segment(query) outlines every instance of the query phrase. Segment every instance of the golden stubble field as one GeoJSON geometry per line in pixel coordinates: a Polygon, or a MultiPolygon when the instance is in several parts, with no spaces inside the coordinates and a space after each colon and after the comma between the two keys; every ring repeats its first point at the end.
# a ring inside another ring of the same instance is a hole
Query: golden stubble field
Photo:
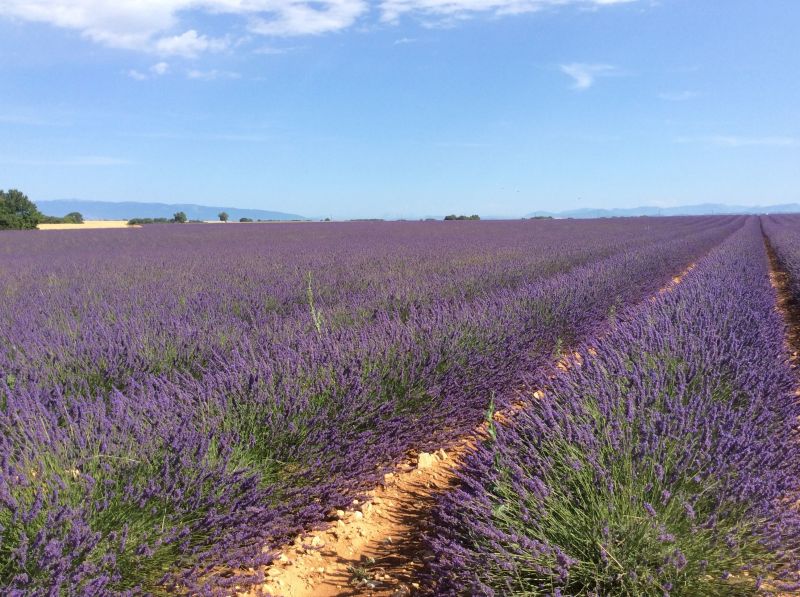
{"type": "Polygon", "coordinates": [[[126,220],[87,220],[82,224],[63,224],[59,223],[47,224],[38,224],[38,230],[70,230],[95,229],[127,228],[128,226],[126,220]]]}

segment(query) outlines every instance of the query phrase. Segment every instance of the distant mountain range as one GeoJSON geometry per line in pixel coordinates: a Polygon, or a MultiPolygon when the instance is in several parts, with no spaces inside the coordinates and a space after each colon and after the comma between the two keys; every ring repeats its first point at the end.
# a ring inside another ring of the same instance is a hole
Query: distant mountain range
{"type": "Polygon", "coordinates": [[[731,214],[757,214],[780,213],[793,213],[800,212],[800,204],[795,203],[766,206],[744,206],[709,203],[695,205],[672,207],[658,207],[646,206],[631,208],[619,208],[603,209],[586,208],[559,212],[537,211],[529,213],[525,217],[545,217],[587,219],[594,218],[619,217],[660,216],[731,214]]]}
{"type": "MultiPolygon", "coordinates": [[[[219,212],[224,211],[228,213],[232,222],[242,218],[250,218],[254,220],[270,220],[285,221],[310,219],[301,215],[277,211],[201,205],[193,204],[175,204],[140,202],[91,201],[78,199],[61,199],[37,201],[37,206],[42,213],[53,216],[63,216],[71,212],[79,212],[88,220],[127,220],[133,218],[171,218],[177,211],[184,211],[190,220],[217,220],[219,212]]],[[[620,217],[734,214],[800,213],[800,204],[794,203],[765,206],[748,206],[708,203],[704,204],[671,207],[642,206],[631,208],[585,208],[558,212],[550,211],[536,211],[529,213],[525,217],[545,217],[582,219],[620,217]]],[[[483,219],[494,219],[489,216],[483,219]]]]}
{"type": "Polygon", "coordinates": [[[71,212],[79,212],[88,220],[126,220],[134,218],[157,218],[164,217],[171,218],[177,211],[184,211],[190,220],[217,220],[219,212],[224,211],[228,213],[232,222],[242,218],[251,218],[255,220],[303,220],[308,219],[300,215],[275,211],[209,206],[190,204],[176,204],[132,202],[91,201],[76,199],[36,201],[37,206],[42,213],[53,216],[63,216],[71,212]]]}

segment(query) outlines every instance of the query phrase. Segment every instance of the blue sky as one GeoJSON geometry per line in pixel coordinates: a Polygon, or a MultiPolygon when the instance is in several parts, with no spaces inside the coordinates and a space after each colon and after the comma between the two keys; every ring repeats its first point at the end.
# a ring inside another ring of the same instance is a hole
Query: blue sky
{"type": "Polygon", "coordinates": [[[64,198],[182,202],[282,210],[311,216],[382,217],[439,215],[452,212],[515,217],[536,210],[716,202],[762,204],[800,201],[800,6],[796,0],[337,0],[0,0],[0,136],[0,188],[19,187],[36,200],[64,198]]]}

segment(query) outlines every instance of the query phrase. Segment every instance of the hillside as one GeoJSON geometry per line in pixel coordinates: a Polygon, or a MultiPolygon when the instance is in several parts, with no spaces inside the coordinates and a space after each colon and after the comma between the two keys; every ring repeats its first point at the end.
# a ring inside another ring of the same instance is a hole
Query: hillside
{"type": "Polygon", "coordinates": [[[560,212],[536,211],[529,213],[526,217],[548,216],[559,218],[568,218],[585,219],[611,217],[668,216],[689,215],[747,214],[794,213],[800,212],[800,203],[764,206],[746,206],[709,203],[695,205],[668,207],[643,206],[632,208],[613,208],[607,209],[585,208],[560,212]]]}

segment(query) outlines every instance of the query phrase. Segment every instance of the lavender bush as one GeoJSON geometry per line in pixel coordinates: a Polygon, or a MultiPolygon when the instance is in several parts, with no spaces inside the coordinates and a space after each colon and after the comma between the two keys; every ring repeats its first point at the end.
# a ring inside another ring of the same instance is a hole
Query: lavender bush
{"type": "Polygon", "coordinates": [[[699,263],[675,290],[639,307],[601,341],[596,356],[583,349],[585,365],[560,373],[546,387],[543,399],[527,398],[525,407],[510,425],[492,428],[491,438],[472,454],[459,478],[461,488],[442,497],[428,544],[435,553],[429,580],[434,593],[449,595],[749,595],[760,589],[795,589],[800,543],[800,519],[792,501],[800,488],[797,421],[800,414],[784,347],[784,322],[776,310],[758,218],[751,218],[746,226],[699,263]]]}
{"type": "Polygon", "coordinates": [[[329,509],[346,504],[370,486],[411,447],[425,449],[478,423],[492,393],[507,402],[509,389],[524,383],[563,350],[608,326],[618,312],[652,294],[678,272],[743,226],[743,218],[677,218],[581,222],[271,225],[239,227],[149,227],[139,230],[0,234],[0,544],[0,588],[5,594],[198,592],[259,579],[226,573],[270,562],[273,547],[322,522],[329,509]]]}

